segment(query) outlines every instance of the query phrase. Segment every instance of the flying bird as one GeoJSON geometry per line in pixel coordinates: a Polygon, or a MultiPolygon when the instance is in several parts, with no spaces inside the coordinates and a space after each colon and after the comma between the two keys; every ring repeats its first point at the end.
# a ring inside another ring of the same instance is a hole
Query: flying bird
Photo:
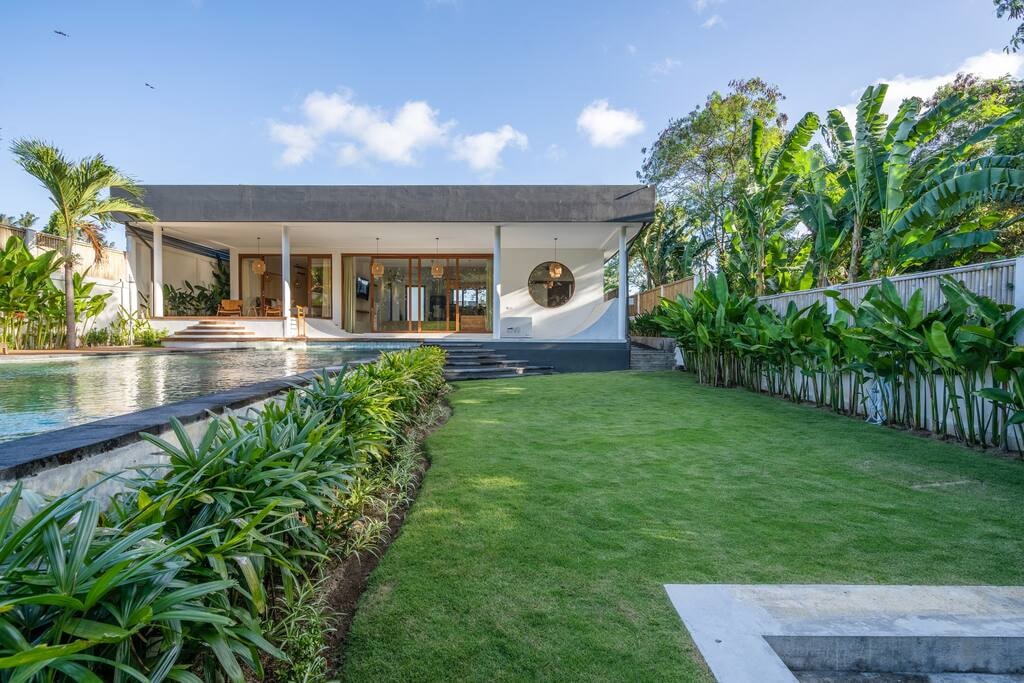
{"type": "Polygon", "coordinates": [[[147,82],[145,82],[145,86],[151,89],[155,90],[155,86],[154,86],[147,82]]]}
{"type": "Polygon", "coordinates": [[[62,31],[58,30],[54,30],[53,32],[58,35],[67,38],[70,36],[68,34],[62,31]]]}

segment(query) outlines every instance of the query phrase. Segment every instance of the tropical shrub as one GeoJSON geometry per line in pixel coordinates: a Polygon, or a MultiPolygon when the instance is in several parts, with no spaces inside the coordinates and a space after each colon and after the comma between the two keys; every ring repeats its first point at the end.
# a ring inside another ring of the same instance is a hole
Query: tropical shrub
{"type": "Polygon", "coordinates": [[[228,263],[224,261],[218,261],[213,271],[213,281],[208,285],[195,285],[188,281],[183,282],[182,288],[177,288],[169,284],[164,284],[165,305],[170,315],[183,316],[210,316],[215,315],[222,300],[230,297],[230,273],[228,263]]]}
{"type": "Polygon", "coordinates": [[[145,437],[167,455],[167,464],[137,469],[105,510],[83,489],[48,502],[23,491],[20,484],[0,499],[0,680],[181,681],[263,679],[266,662],[299,673],[323,670],[323,634],[307,638],[289,610],[302,605],[302,624],[326,624],[310,612],[310,587],[320,580],[323,564],[332,557],[371,548],[386,524],[366,516],[368,507],[386,505],[384,491],[407,484],[414,464],[402,430],[443,390],[444,351],[430,347],[383,354],[379,361],[336,375],[325,373],[248,416],[213,419],[200,437],[194,440],[175,422],[172,439],[145,437]]]}
{"type": "Polygon", "coordinates": [[[130,529],[102,525],[98,501],[88,499],[86,491],[77,491],[50,502],[23,491],[20,482],[0,499],[0,676],[5,680],[43,681],[47,680],[111,681],[138,680],[195,680],[178,660],[185,641],[196,636],[194,628],[229,623],[228,617],[204,601],[211,595],[228,588],[230,581],[191,582],[183,574],[192,562],[186,548],[212,535],[213,528],[198,528],[168,542],[160,521],[130,529]]]}
{"type": "Polygon", "coordinates": [[[659,307],[639,314],[630,319],[629,324],[629,333],[634,336],[655,337],[663,336],[664,332],[661,326],[656,322],[656,318],[660,313],[660,305],[659,307]]]}
{"type": "MultiPolygon", "coordinates": [[[[34,257],[20,238],[13,236],[0,249],[0,346],[16,349],[40,349],[61,347],[65,341],[65,295],[55,284],[53,277],[62,267],[63,259],[58,253],[49,250],[34,257]]],[[[75,318],[83,332],[87,332],[92,322],[105,308],[112,293],[92,294],[96,283],[86,282],[84,274],[75,272],[72,276],[71,289],[73,293],[75,318]]]]}
{"type": "Polygon", "coordinates": [[[167,336],[167,330],[152,327],[152,323],[139,312],[133,312],[120,305],[116,316],[107,328],[95,329],[88,330],[82,337],[82,344],[86,346],[131,346],[140,345],[146,347],[153,347],[160,346],[162,339],[167,336]]]}
{"type": "Polygon", "coordinates": [[[946,275],[940,283],[946,303],[926,313],[923,294],[919,289],[904,303],[892,282],[886,279],[870,288],[857,306],[833,292],[825,293],[835,300],[835,314],[821,301],[799,309],[792,301],[783,315],[749,296],[731,291],[723,274],[698,287],[692,297],[664,303],[656,322],[680,343],[686,368],[696,373],[701,382],[718,386],[741,386],[798,401],[811,401],[849,415],[864,414],[874,421],[925,430],[980,446],[1009,446],[1007,428],[1024,426],[1024,349],[1015,345],[1015,337],[1024,325],[1024,312],[977,295],[946,275]]]}

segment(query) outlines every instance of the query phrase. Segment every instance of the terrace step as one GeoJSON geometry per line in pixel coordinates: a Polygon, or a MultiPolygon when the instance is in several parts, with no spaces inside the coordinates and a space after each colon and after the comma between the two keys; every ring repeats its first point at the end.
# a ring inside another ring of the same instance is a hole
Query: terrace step
{"type": "Polygon", "coordinates": [[[508,359],[506,354],[495,352],[478,343],[470,342],[429,342],[423,345],[443,348],[447,354],[447,360],[444,371],[447,381],[458,381],[476,379],[488,379],[509,378],[554,373],[553,367],[548,366],[531,366],[527,360],[508,359]]]}
{"type": "Polygon", "coordinates": [[[503,357],[483,358],[471,360],[448,360],[445,367],[448,368],[466,368],[486,366],[504,366],[515,367],[527,365],[529,361],[523,360],[508,360],[503,357]]]}
{"type": "Polygon", "coordinates": [[[466,368],[454,369],[445,368],[445,378],[449,381],[457,381],[485,379],[514,378],[518,377],[555,374],[553,368],[549,366],[502,367],[497,367],[466,368]]]}
{"type": "Polygon", "coordinates": [[[204,320],[189,326],[170,335],[164,339],[164,345],[172,347],[178,343],[201,344],[205,343],[216,344],[243,342],[249,342],[256,338],[255,332],[237,322],[229,320],[204,320]]]}

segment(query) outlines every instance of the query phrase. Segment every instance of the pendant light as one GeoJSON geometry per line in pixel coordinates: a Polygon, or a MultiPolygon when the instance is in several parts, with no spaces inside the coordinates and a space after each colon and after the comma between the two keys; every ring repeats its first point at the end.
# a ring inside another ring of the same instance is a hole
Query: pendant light
{"type": "Polygon", "coordinates": [[[431,271],[432,276],[436,279],[442,278],[444,274],[444,265],[436,260],[439,253],[439,237],[435,237],[435,259],[432,264],[431,271]]]}
{"type": "Polygon", "coordinates": [[[371,268],[371,273],[374,278],[381,278],[384,273],[384,264],[379,260],[380,254],[380,238],[376,237],[376,242],[377,260],[374,261],[371,268]]]}
{"type": "Polygon", "coordinates": [[[563,269],[562,263],[558,262],[557,245],[558,238],[554,236],[554,257],[549,266],[549,274],[551,278],[558,278],[562,275],[563,269]]]}
{"type": "Polygon", "coordinates": [[[266,271],[266,265],[265,261],[261,255],[260,241],[260,237],[257,237],[257,251],[258,253],[257,258],[251,265],[252,272],[258,276],[263,276],[266,271]]]}

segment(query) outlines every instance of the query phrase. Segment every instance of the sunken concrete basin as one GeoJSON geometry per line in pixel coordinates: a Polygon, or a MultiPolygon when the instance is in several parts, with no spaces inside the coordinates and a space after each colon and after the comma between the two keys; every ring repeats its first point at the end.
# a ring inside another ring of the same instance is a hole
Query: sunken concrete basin
{"type": "Polygon", "coordinates": [[[720,683],[831,682],[866,681],[906,683],[952,681],[1024,681],[1024,587],[957,586],[760,585],[666,585],[667,593],[712,673],[720,683]]]}

